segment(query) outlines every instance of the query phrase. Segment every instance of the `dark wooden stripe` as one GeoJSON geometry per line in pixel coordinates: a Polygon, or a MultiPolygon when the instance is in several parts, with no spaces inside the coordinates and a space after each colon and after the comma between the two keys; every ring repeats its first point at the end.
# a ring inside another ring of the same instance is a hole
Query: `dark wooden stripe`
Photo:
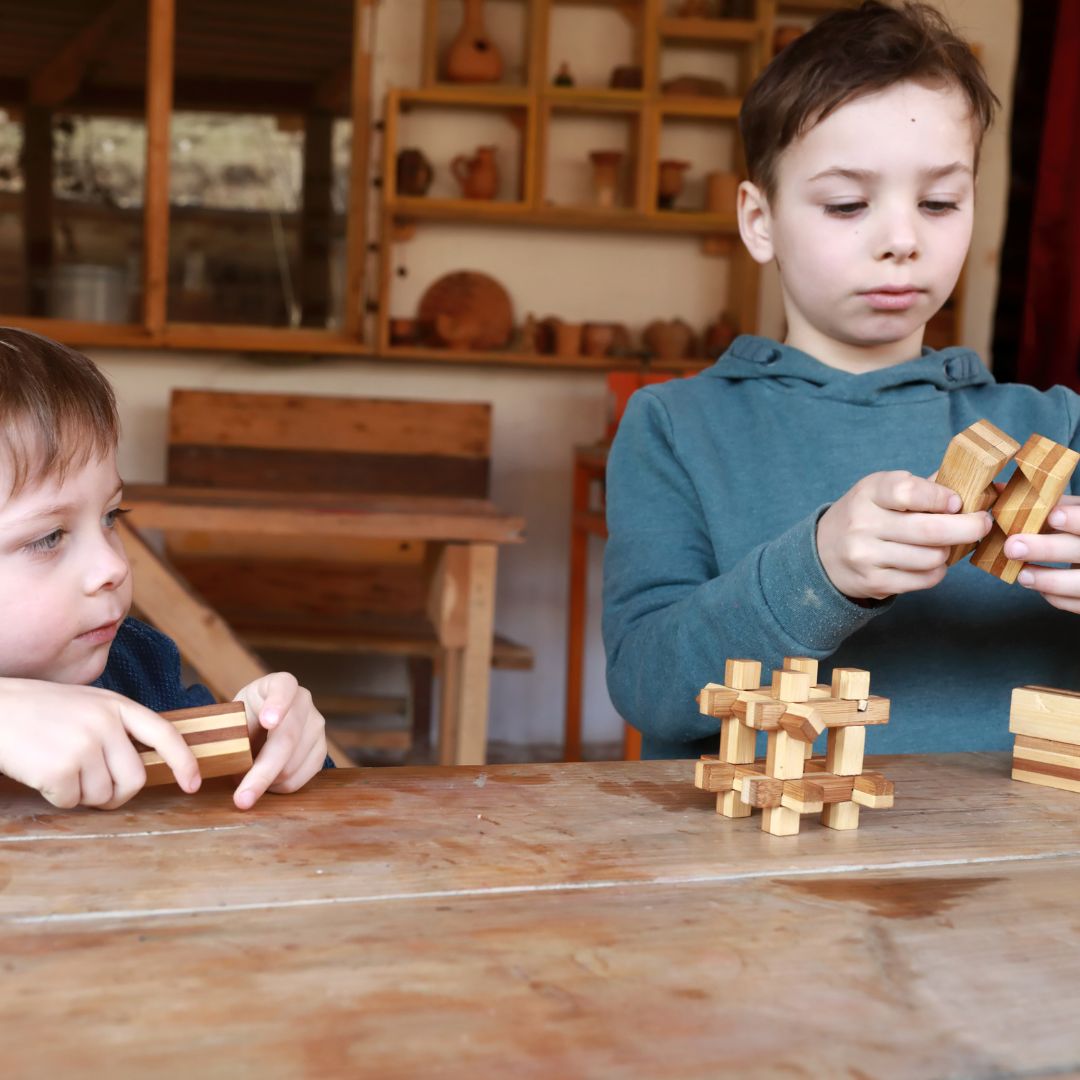
{"type": "Polygon", "coordinates": [[[1064,779],[1074,780],[1080,782],[1080,768],[1072,768],[1056,764],[1030,760],[1025,758],[1018,759],[1014,757],[1013,764],[1014,769],[1064,779]]]}
{"type": "MultiPolygon", "coordinates": [[[[249,734],[246,723],[239,726],[227,728],[217,728],[183,733],[184,742],[189,746],[193,746],[238,739],[247,739],[249,734]]],[[[133,740],[138,753],[157,752],[152,748],[136,740],[133,740]]]]}
{"type": "Polygon", "coordinates": [[[488,459],[430,455],[364,454],[327,451],[270,450],[229,447],[177,445],[169,447],[168,478],[171,484],[226,489],[265,489],[302,492],[432,495],[484,498],[488,495],[490,464],[488,459]]]}
{"type": "Polygon", "coordinates": [[[198,718],[214,715],[226,715],[234,713],[246,713],[246,707],[243,702],[231,701],[203,706],[167,711],[159,714],[164,718],[172,722],[198,718]]]}

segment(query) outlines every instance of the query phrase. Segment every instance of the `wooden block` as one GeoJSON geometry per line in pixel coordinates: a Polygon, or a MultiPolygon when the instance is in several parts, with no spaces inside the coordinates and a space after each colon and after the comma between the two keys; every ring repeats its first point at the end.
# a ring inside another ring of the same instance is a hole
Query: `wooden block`
{"type": "Polygon", "coordinates": [[[827,743],[826,764],[828,772],[843,776],[855,776],[862,772],[865,746],[865,727],[842,727],[829,730],[827,743]]]}
{"type": "Polygon", "coordinates": [[[738,779],[741,802],[755,808],[766,808],[777,807],[781,805],[784,781],[758,774],[744,775],[738,779]]]}
{"type": "Polygon", "coordinates": [[[705,791],[717,793],[731,790],[734,777],[734,766],[726,762],[698,760],[695,764],[695,774],[694,781],[695,787],[705,791]]]}
{"type": "Polygon", "coordinates": [[[808,700],[812,680],[809,674],[799,671],[789,671],[777,668],[773,673],[771,693],[773,697],[785,702],[795,702],[800,703],[808,700]]]}
{"type": "Polygon", "coordinates": [[[783,669],[786,671],[802,672],[809,675],[811,684],[816,684],[818,677],[819,660],[806,657],[793,657],[785,657],[783,663],[783,669]]]}
{"type": "Polygon", "coordinates": [[[854,778],[851,801],[860,806],[875,809],[891,808],[894,804],[894,790],[892,782],[886,779],[879,774],[865,773],[854,778]]]}
{"type": "Polygon", "coordinates": [[[1013,689],[1011,701],[1009,731],[1015,734],[1053,741],[1080,743],[1080,693],[1039,686],[1026,686],[1013,689]]]}
{"type": "Polygon", "coordinates": [[[826,805],[822,813],[822,825],[837,830],[853,830],[858,828],[859,822],[859,805],[852,801],[835,803],[826,805]]]}
{"type": "Polygon", "coordinates": [[[858,700],[870,698],[870,674],[868,670],[853,668],[834,668],[832,674],[832,692],[835,697],[848,700],[858,700]]]}
{"type": "Polygon", "coordinates": [[[971,559],[972,564],[1010,584],[1015,581],[1023,565],[1023,560],[1008,560],[1003,551],[1007,536],[1019,533],[1037,533],[1042,531],[1047,518],[1065,490],[1080,454],[1034,433],[1016,456],[1017,468],[992,508],[995,524],[991,531],[976,548],[971,559]]]}
{"type": "Polygon", "coordinates": [[[1080,768],[1080,745],[1019,735],[1014,739],[1013,763],[1027,760],[1080,768]]]}
{"type": "Polygon", "coordinates": [[[824,809],[824,788],[815,781],[803,780],[788,780],[783,782],[783,793],[781,801],[781,805],[800,814],[818,812],[824,809]]]}
{"type": "MultiPolygon", "coordinates": [[[[818,707],[809,703],[790,703],[780,721],[780,727],[790,735],[807,745],[812,744],[815,739],[827,729],[818,707]]],[[[805,760],[806,754],[804,745],[803,756],[805,760]]]]}
{"type": "Polygon", "coordinates": [[[756,732],[733,716],[722,722],[719,749],[719,756],[722,761],[734,764],[753,762],[756,752],[756,732]]]}
{"type": "MultiPolygon", "coordinates": [[[[950,442],[937,475],[937,482],[957,492],[962,500],[961,512],[968,513],[989,509],[997,499],[997,493],[992,484],[993,479],[1021,447],[1018,443],[985,419],[977,422],[955,436],[950,442]]],[[[974,549],[975,544],[953,546],[947,564],[952,565],[974,549]]]]}
{"type": "Polygon", "coordinates": [[[780,725],[780,719],[787,710],[787,703],[777,700],[765,693],[744,693],[734,708],[735,716],[740,716],[747,726],[756,730],[777,730],[780,725]]]}
{"type": "Polygon", "coordinates": [[[718,795],[717,804],[717,813],[730,818],[743,818],[752,815],[752,807],[742,802],[739,793],[733,790],[718,795]]]}
{"type": "Polygon", "coordinates": [[[1075,792],[1080,792],[1080,769],[1065,770],[1060,767],[1035,762],[1014,764],[1011,775],[1014,780],[1037,785],[1075,792]]]}
{"type": "Polygon", "coordinates": [[[794,738],[784,730],[769,732],[765,772],[770,776],[779,779],[798,779],[803,776],[805,759],[802,741],[794,738]]]}
{"type": "Polygon", "coordinates": [[[850,776],[840,776],[824,771],[823,765],[819,762],[808,762],[806,768],[806,778],[822,791],[823,803],[828,804],[852,800],[854,778],[850,776]]]}
{"type": "Polygon", "coordinates": [[[800,829],[801,815],[797,812],[782,806],[765,809],[762,818],[762,830],[772,835],[779,836],[797,835],[800,829]]]}
{"type": "Polygon", "coordinates": [[[810,687],[809,696],[808,700],[813,701],[827,699],[831,699],[833,695],[831,685],[818,683],[810,687]]]}
{"type": "Polygon", "coordinates": [[[697,699],[700,714],[722,719],[730,715],[733,706],[738,698],[738,691],[720,684],[709,683],[699,692],[697,699]]]}
{"type": "Polygon", "coordinates": [[[890,714],[890,698],[872,695],[868,698],[858,701],[859,722],[866,725],[885,724],[889,722],[890,714]]]}
{"type": "MultiPolygon", "coordinates": [[[[194,753],[203,779],[241,774],[251,768],[253,760],[244,704],[239,701],[161,713],[162,717],[171,722],[194,753]]],[[[136,741],[134,742],[146,769],[146,787],[176,782],[172,771],[157,752],[136,741]]]]}
{"type": "Polygon", "coordinates": [[[728,659],[725,664],[725,673],[724,682],[726,686],[739,690],[755,690],[761,687],[761,661],[744,659],[728,659]]]}

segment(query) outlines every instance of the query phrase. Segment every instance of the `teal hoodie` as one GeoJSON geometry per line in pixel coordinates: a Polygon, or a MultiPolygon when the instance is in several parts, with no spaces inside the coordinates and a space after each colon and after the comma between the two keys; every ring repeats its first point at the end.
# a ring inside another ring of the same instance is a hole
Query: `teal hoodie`
{"type": "Polygon", "coordinates": [[[958,347],[939,351],[878,371],[857,375],[832,368],[797,350],[760,337],[740,336],[714,366],[695,377],[649,387],[633,395],[617,433],[608,464],[603,626],[609,691],[619,713],[643,732],[645,757],[693,756],[716,747],[718,722],[698,713],[694,696],[706,682],[723,680],[725,657],[760,659],[766,681],[787,654],[819,658],[824,680],[833,665],[870,669],[872,692],[893,699],[890,724],[868,729],[867,750],[876,753],[1000,749],[1011,746],[1008,729],[1010,690],[1025,683],[1080,689],[1080,622],[1019,585],[1009,586],[962,561],[937,588],[896,597],[874,607],[862,607],[835,590],[816,552],[816,522],[827,507],[867,474],[891,469],[933,474],[953,434],[984,417],[1022,443],[1035,432],[1080,450],[1080,397],[1060,386],[1044,393],[1022,385],[998,385],[975,353],[958,347]]]}

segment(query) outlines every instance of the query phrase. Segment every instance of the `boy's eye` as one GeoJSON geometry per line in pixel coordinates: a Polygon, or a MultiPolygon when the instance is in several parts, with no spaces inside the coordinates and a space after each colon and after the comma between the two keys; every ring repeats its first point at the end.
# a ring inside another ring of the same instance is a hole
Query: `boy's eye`
{"type": "Polygon", "coordinates": [[[32,553],[43,553],[52,551],[58,546],[64,536],[65,530],[61,529],[57,529],[47,535],[31,542],[26,545],[26,550],[32,553]]]}
{"type": "Polygon", "coordinates": [[[825,209],[826,215],[841,217],[848,216],[852,216],[865,208],[867,204],[864,202],[851,202],[842,204],[826,204],[825,209]]]}
{"type": "Polygon", "coordinates": [[[958,210],[958,203],[944,200],[924,200],[921,205],[926,210],[932,214],[941,215],[958,210]]]}
{"type": "Polygon", "coordinates": [[[106,513],[103,520],[106,527],[110,529],[114,527],[119,517],[124,515],[130,513],[130,509],[118,507],[106,513]]]}

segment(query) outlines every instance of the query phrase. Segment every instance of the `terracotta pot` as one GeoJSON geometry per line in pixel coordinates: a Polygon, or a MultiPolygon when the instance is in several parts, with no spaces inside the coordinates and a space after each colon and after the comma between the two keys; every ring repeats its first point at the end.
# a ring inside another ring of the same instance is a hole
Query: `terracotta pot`
{"type": "Polygon", "coordinates": [[[644,88],[643,69],[636,65],[620,65],[613,68],[608,82],[611,89],[627,89],[636,90],[644,88]]]}
{"type": "Polygon", "coordinates": [[[706,208],[709,212],[734,216],[736,209],[738,188],[740,181],[739,175],[733,172],[721,171],[713,171],[706,174],[706,208]]]}
{"type": "Polygon", "coordinates": [[[498,190],[499,175],[495,157],[497,148],[493,146],[480,146],[472,158],[459,154],[451,160],[451,171],[461,187],[463,197],[470,199],[494,199],[498,190]]]}
{"type": "Polygon", "coordinates": [[[619,171],[624,155],[622,151],[612,150],[594,150],[589,155],[593,170],[593,183],[597,205],[608,208],[616,205],[619,186],[619,171]]]}
{"type": "Polygon", "coordinates": [[[583,328],[582,335],[582,350],[585,355],[592,357],[602,357],[608,355],[615,342],[616,328],[613,323],[586,323],[583,328]]]}
{"type": "Polygon", "coordinates": [[[420,300],[417,315],[419,333],[423,342],[436,346],[477,350],[504,348],[510,340],[513,328],[513,312],[509,295],[499,282],[487,275],[473,271],[458,271],[445,275],[429,286],[420,300]]]}
{"type": "Polygon", "coordinates": [[[646,346],[655,357],[662,360],[676,360],[684,358],[693,351],[694,335],[690,326],[680,319],[666,321],[656,320],[647,325],[643,333],[643,340],[646,346]]]}
{"type": "Polygon", "coordinates": [[[465,8],[462,26],[449,48],[445,60],[445,75],[448,81],[474,83],[499,81],[503,73],[503,59],[485,30],[483,16],[483,0],[464,0],[465,8]]]}
{"type": "Polygon", "coordinates": [[[404,317],[395,317],[390,319],[389,325],[390,341],[392,345],[408,344],[416,342],[418,331],[416,319],[404,317]]]}
{"type": "Polygon", "coordinates": [[[737,323],[731,313],[725,312],[706,329],[703,345],[704,353],[707,358],[716,358],[725,352],[739,332],[737,323]]]}
{"type": "Polygon", "coordinates": [[[555,329],[555,353],[562,358],[574,358],[580,356],[582,339],[582,324],[566,322],[560,320],[555,329]]]}
{"type": "Polygon", "coordinates": [[[690,166],[689,162],[669,159],[660,161],[658,167],[659,171],[658,180],[658,193],[657,200],[659,209],[671,209],[677,197],[682,190],[685,172],[690,166]]]}
{"type": "Polygon", "coordinates": [[[425,196],[433,180],[434,171],[430,162],[420,149],[413,148],[404,148],[397,154],[395,178],[397,194],[409,196],[425,196]]]}

